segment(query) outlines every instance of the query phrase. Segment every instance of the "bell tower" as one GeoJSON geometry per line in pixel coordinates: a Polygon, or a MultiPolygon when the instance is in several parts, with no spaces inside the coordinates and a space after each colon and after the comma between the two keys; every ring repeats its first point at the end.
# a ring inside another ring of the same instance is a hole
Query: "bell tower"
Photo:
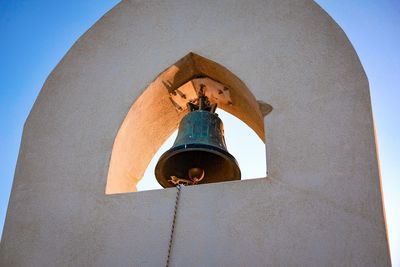
{"type": "Polygon", "coordinates": [[[104,16],[78,40],[48,77],[25,124],[0,251],[0,266],[166,266],[219,266],[390,266],[368,82],[361,64],[351,44],[341,29],[314,1],[268,0],[195,1],[123,1],[104,16]],[[214,104],[247,123],[268,146],[268,177],[240,180],[240,170],[223,143],[221,123],[214,112],[214,104]],[[181,129],[174,146],[161,157],[154,178],[167,188],[136,193],[136,186],[154,153],[179,125],[181,129]],[[191,145],[193,141],[204,150],[205,160],[215,157],[221,164],[196,161],[181,145],[191,145]],[[174,188],[174,177],[196,185],[174,188]],[[214,135],[203,143],[203,130],[214,135]],[[199,92],[202,84],[211,89],[199,92]]]}

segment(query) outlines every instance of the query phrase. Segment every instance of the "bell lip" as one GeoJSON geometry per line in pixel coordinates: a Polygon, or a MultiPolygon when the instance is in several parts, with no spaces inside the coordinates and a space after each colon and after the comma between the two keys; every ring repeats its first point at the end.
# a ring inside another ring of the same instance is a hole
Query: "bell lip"
{"type": "MultiPolygon", "coordinates": [[[[185,145],[181,145],[174,147],[173,147],[162,154],[159,159],[157,163],[154,171],[156,179],[161,186],[165,188],[172,187],[176,187],[172,184],[168,183],[163,183],[168,180],[167,179],[163,179],[163,177],[158,177],[159,165],[162,162],[167,159],[166,155],[168,154],[168,158],[172,157],[173,156],[180,150],[185,149],[185,151],[207,151],[214,154],[228,157],[233,161],[239,176],[239,179],[233,179],[228,181],[234,181],[241,180],[241,171],[238,163],[234,156],[225,150],[221,149],[218,147],[211,146],[202,144],[187,144],[185,145]]],[[[223,182],[228,182],[226,181],[220,181],[223,182]]]]}

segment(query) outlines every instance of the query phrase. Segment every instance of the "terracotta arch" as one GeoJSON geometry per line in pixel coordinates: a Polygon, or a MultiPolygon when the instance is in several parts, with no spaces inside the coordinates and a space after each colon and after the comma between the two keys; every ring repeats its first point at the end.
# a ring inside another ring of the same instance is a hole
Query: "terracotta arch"
{"type": "Polygon", "coordinates": [[[193,79],[209,77],[229,88],[230,96],[232,100],[232,104],[219,104],[219,107],[239,118],[255,131],[260,138],[265,142],[264,126],[263,117],[273,109],[267,104],[258,102],[243,82],[229,70],[217,63],[193,53],[190,53],[168,68],[155,79],[134,102],[124,120],[118,132],[114,142],[107,179],[106,194],[130,192],[136,191],[136,185],[140,180],[153,156],[161,146],[177,127],[181,118],[187,113],[178,111],[171,102],[170,94],[180,87],[193,79]]]}

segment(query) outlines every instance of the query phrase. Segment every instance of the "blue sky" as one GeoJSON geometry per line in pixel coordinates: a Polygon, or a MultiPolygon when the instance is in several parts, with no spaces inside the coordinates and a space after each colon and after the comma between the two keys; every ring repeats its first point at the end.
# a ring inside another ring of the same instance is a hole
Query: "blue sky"
{"type": "MultiPolygon", "coordinates": [[[[0,229],[2,229],[8,202],[24,122],[46,78],[76,40],[107,11],[120,1],[114,0],[55,1],[33,0],[0,0],[0,144],[2,153],[0,155],[0,229]]],[[[400,151],[400,87],[400,0],[363,1],[359,0],[348,1],[342,0],[318,0],[317,2],[330,14],[346,33],[357,52],[367,74],[370,83],[372,103],[379,148],[380,162],[386,214],[392,253],[393,266],[400,266],[400,180],[398,155],[400,151]]]]}

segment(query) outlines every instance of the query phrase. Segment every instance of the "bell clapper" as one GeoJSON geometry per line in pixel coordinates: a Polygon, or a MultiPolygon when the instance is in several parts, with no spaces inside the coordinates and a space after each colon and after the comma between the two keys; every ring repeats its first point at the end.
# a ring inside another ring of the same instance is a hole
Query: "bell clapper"
{"type": "Polygon", "coordinates": [[[192,168],[188,170],[188,175],[193,185],[197,184],[202,181],[205,175],[205,173],[204,169],[200,168],[192,168]]]}

